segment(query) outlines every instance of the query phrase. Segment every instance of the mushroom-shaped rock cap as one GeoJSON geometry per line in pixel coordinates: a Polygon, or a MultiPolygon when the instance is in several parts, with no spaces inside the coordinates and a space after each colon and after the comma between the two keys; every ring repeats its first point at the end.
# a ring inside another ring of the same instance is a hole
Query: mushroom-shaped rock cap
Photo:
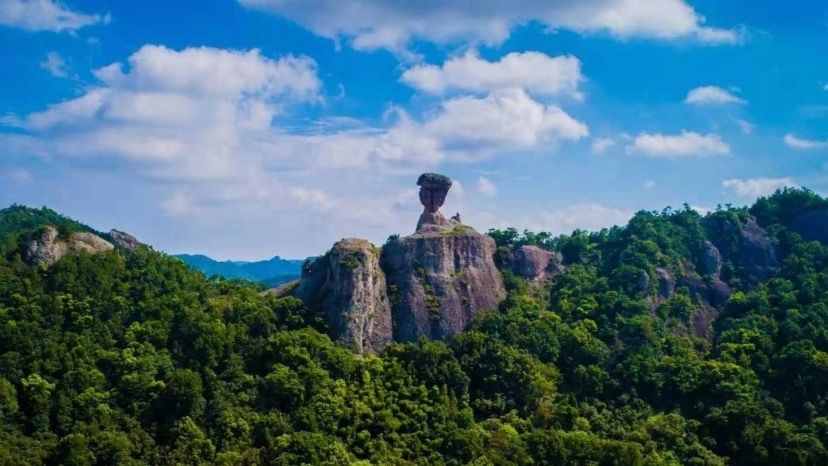
{"type": "Polygon", "coordinates": [[[452,180],[448,177],[444,175],[433,173],[424,173],[418,178],[417,185],[429,189],[444,189],[447,191],[452,185],[452,180]]]}
{"type": "MultiPolygon", "coordinates": [[[[432,173],[425,173],[419,177],[417,183],[420,187],[419,198],[424,207],[424,214],[436,214],[445,201],[447,195],[452,183],[451,179],[443,175],[432,173]]],[[[428,221],[425,223],[434,223],[428,221]]]]}

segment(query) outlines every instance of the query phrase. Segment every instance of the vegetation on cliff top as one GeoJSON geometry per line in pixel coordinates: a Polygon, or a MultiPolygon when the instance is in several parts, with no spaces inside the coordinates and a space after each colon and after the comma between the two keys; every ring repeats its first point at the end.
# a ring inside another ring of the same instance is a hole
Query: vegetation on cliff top
{"type": "Polygon", "coordinates": [[[312,328],[313,318],[298,299],[261,296],[249,283],[204,277],[179,261],[147,249],[69,255],[47,269],[30,267],[21,260],[20,247],[24,233],[47,223],[73,229],[88,228],[47,211],[0,210],[0,464],[44,464],[295,465],[299,464],[596,465],[747,465],[828,464],[828,245],[804,241],[791,227],[800,213],[828,207],[828,201],[805,190],[784,190],[747,208],[721,208],[706,217],[738,227],[752,215],[777,242],[781,265],[770,280],[750,288],[741,280],[750,264],[732,254],[721,270],[734,292],[726,303],[714,308],[680,285],[670,297],[659,298],[655,280],[642,287],[642,271],[655,278],[658,270],[689,274],[700,266],[704,241],[738,246],[732,229],[715,229],[691,208],[638,213],[625,227],[560,236],[511,230],[489,232],[502,249],[526,243],[562,252],[567,270],[539,290],[506,272],[509,295],[500,310],[483,315],[470,330],[451,341],[389,346],[380,356],[357,357],[312,328]],[[702,313],[713,320],[709,335],[694,331],[702,313]]]}

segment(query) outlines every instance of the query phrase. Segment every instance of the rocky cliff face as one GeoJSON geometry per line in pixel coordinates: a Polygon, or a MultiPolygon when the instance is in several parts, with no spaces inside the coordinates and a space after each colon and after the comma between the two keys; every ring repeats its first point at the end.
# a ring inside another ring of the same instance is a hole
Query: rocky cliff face
{"type": "Polygon", "coordinates": [[[387,275],[394,322],[394,336],[396,341],[409,342],[424,336],[434,339],[444,339],[466,329],[478,313],[495,310],[506,295],[502,278],[494,263],[495,243],[493,239],[479,233],[467,226],[458,225],[444,229],[425,228],[410,236],[390,242],[383,248],[382,266],[387,275]]]}
{"type": "MultiPolygon", "coordinates": [[[[458,215],[448,220],[439,211],[452,184],[449,178],[436,174],[424,174],[418,180],[420,200],[424,207],[414,234],[391,241],[380,250],[364,240],[350,239],[338,242],[330,252],[306,266],[298,283],[284,286],[271,292],[278,295],[291,294],[301,299],[314,311],[322,313],[329,324],[331,336],[362,353],[376,353],[392,341],[411,342],[423,336],[435,339],[444,339],[466,329],[478,313],[496,309],[506,296],[502,277],[494,262],[495,240],[461,223],[458,215]]],[[[533,267],[547,268],[552,258],[543,256],[533,267]]]]}
{"type": "Polygon", "coordinates": [[[43,265],[51,265],[70,253],[85,251],[93,254],[114,249],[113,245],[102,238],[91,233],[73,233],[66,239],[58,238],[58,231],[53,227],[47,226],[39,236],[26,244],[24,252],[25,260],[32,264],[43,265]]]}
{"type": "Polygon", "coordinates": [[[388,297],[385,275],[380,267],[380,251],[367,241],[359,239],[345,239],[335,244],[328,253],[305,266],[300,281],[293,291],[294,295],[306,302],[311,309],[321,313],[325,316],[332,337],[361,354],[380,352],[392,339],[391,308],[388,297]]]}

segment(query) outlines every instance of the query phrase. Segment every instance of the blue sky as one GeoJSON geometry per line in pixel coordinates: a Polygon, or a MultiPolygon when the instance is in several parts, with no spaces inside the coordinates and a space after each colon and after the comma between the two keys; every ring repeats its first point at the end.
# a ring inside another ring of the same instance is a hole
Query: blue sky
{"type": "Polygon", "coordinates": [[[224,260],[317,255],[342,237],[362,237],[381,244],[390,233],[412,233],[420,210],[414,181],[422,171],[446,173],[456,181],[444,210],[480,230],[509,226],[560,233],[624,223],[637,210],[689,204],[703,211],[724,203],[745,204],[782,186],[803,186],[828,193],[828,8],[820,1],[696,0],[524,0],[395,2],[388,0],[253,0],[106,2],[91,0],[0,0],[0,204],[46,205],[100,229],[120,228],[168,253],[201,252],[224,260]]]}

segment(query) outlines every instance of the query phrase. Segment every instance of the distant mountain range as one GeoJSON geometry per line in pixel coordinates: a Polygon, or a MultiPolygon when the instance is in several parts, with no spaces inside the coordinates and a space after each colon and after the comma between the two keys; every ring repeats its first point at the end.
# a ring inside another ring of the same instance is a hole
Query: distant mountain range
{"type": "Polygon", "coordinates": [[[218,261],[204,255],[179,254],[174,256],[207,275],[218,275],[230,279],[245,279],[264,283],[273,287],[286,283],[299,277],[304,260],[296,260],[284,259],[276,255],[272,259],[254,262],[236,261],[218,261]]]}

